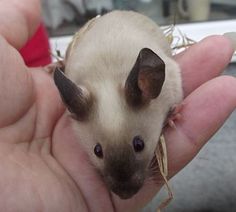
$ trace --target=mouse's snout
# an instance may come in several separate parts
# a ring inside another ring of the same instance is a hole
[[[130,198],[139,191],[143,184],[145,179],[145,167],[142,160],[137,160],[134,152],[130,146],[123,146],[125,147],[113,149],[115,147],[109,148],[109,154],[106,155],[105,160],[105,170],[104,175],[105,181],[108,187],[116,194],[122,199],[126,199]]]
[[[138,192],[142,186],[144,181],[144,178],[142,174],[140,173],[134,173],[133,175],[127,178],[126,176],[121,178],[116,176],[106,176],[106,181],[109,188],[122,199],[126,199],[130,198]]]
[[[117,181],[110,177],[108,177],[107,180],[107,184],[111,190],[112,191],[116,194],[122,199],[128,199],[130,198],[137,193],[142,186],[143,184],[143,180],[130,180],[126,182],[123,182]]]

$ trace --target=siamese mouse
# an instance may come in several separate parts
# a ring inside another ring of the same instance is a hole
[[[114,11],[89,22],[76,34],[67,51],[65,61],[64,73],[57,67],[54,73],[54,81],[66,106],[74,119],[74,129],[78,138],[78,142],[81,142],[90,158],[91,162],[101,175],[108,188],[122,199],[127,199],[136,194],[151,175],[150,166],[166,118],[173,105],[180,103],[183,97],[180,69],[173,59],[169,45],[161,29],[150,19],[138,13],[129,11]]]

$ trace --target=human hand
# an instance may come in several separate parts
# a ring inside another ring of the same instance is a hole
[[[35,69],[29,69],[24,65],[21,57],[15,49],[23,43],[24,39],[19,35],[16,42],[14,35],[10,39],[7,34],[1,33],[5,37],[0,39],[0,89],[1,104],[0,111],[0,168],[1,172],[0,179],[0,205],[2,211],[61,211],[111,211],[115,208],[119,211],[134,211],[145,204],[161,187],[148,182],[139,193],[129,200],[121,200],[114,195],[110,195],[103,182],[91,165],[86,154],[82,149],[74,134],[71,126],[72,120],[66,113],[57,90],[50,75],[41,68]],[[171,177],[182,169],[197,153],[201,148],[223,123],[236,106],[236,95],[234,91],[236,87],[236,79],[224,76],[216,78],[229,62],[233,52],[230,41],[221,36],[215,36],[206,39],[176,57],[177,62],[181,65],[184,91],[185,95],[184,107],[181,113],[182,119],[176,122],[176,130],[167,127],[165,134],[168,151],[169,170]],[[24,26],[27,31],[25,34],[30,34],[31,26]],[[221,100],[224,95],[224,101]]]
[[[215,133],[223,124],[228,117],[234,110],[236,106],[236,96],[235,92],[236,84],[236,78],[229,76],[219,76],[230,61],[234,50],[230,40],[223,36],[211,36],[204,39],[200,42],[194,45],[185,51],[175,56],[176,61],[180,65],[182,73],[184,95],[183,106],[181,113],[181,118],[175,122],[175,128],[169,127],[165,128],[164,133],[167,147],[168,157],[169,179],[177,173],[194,158],[199,151],[204,145]],[[124,210],[132,203],[134,206],[142,202],[141,200],[152,198],[152,195],[160,188],[149,184],[143,194],[141,192],[132,199],[132,201],[126,201],[127,205],[123,203],[120,207]]]

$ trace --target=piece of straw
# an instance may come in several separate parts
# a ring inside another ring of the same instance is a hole
[[[167,151],[165,139],[163,134],[162,134],[158,143],[158,145],[156,149],[155,154],[158,164],[160,171],[160,173],[164,181],[166,188],[168,192],[168,197],[164,200],[162,202],[159,206],[157,210],[157,212],[161,212],[161,210],[167,206],[171,201],[173,198],[173,193],[168,183],[167,177],[168,175],[168,166]]]

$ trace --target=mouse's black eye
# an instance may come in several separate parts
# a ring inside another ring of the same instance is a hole
[[[143,139],[139,136],[135,136],[133,139],[133,147],[136,153],[137,152],[141,152],[144,148],[145,144],[144,146],[144,142]]]
[[[99,143],[95,145],[97,146],[94,147],[94,154],[99,158],[103,158],[103,152],[102,147]]]

